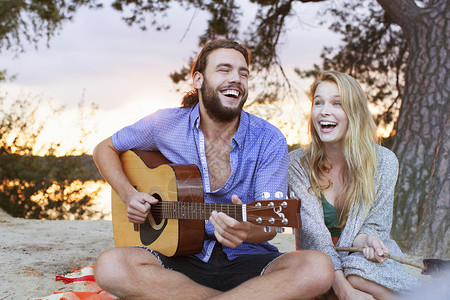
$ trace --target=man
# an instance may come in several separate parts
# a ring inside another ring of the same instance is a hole
[[[143,223],[156,200],[148,194],[137,192],[124,175],[119,157],[120,153],[129,149],[144,150],[159,150],[168,160],[178,164],[196,164],[201,172],[204,188],[204,202],[209,203],[248,203],[261,198],[264,191],[273,196],[278,190],[287,195],[287,168],[288,162],[286,140],[279,130],[267,122],[245,112],[242,108],[247,98],[250,55],[247,48],[231,40],[214,40],[205,45],[192,67],[193,90],[184,97],[181,108],[161,110],[119,131],[99,144],[94,151],[94,158],[101,173],[126,204],[128,220],[134,223]],[[214,212],[205,223],[206,234],[203,249],[199,254],[170,258],[151,250],[138,247],[113,248],[102,253],[96,263],[95,276],[99,286],[122,299],[204,299],[208,298],[239,299],[309,299],[328,290],[334,278],[331,262],[324,254],[314,251],[293,252],[281,255],[276,248],[266,242],[276,235],[275,229],[268,232],[263,227],[244,222],[239,222],[223,213]]]

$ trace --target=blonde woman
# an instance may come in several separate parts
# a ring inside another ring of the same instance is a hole
[[[405,272],[401,264],[383,257],[383,253],[390,253],[401,256],[401,251],[395,242],[389,237],[392,222],[394,190],[398,171],[398,160],[393,152],[377,144],[375,126],[368,109],[367,100],[360,85],[349,75],[334,71],[327,71],[319,75],[311,86],[309,96],[312,102],[309,124],[312,143],[305,148],[290,152],[289,181],[290,197],[302,199],[301,217],[303,226],[298,232],[302,248],[320,250],[329,256],[335,269],[335,279],[331,290],[325,297],[331,299],[336,297],[340,299],[386,299],[415,287],[419,281]],[[335,246],[364,247],[364,253],[335,252]]]

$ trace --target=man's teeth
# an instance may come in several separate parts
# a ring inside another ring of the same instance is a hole
[[[227,90],[222,93],[226,96],[237,98],[239,96],[239,92],[235,90]]]

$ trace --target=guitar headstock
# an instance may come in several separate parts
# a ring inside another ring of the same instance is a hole
[[[272,200],[259,200],[246,205],[246,220],[254,224],[259,225],[281,227],[291,227],[296,228],[301,227],[300,210],[300,199],[276,199]]]

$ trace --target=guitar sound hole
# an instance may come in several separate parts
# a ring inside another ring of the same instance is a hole
[[[162,215],[162,202],[161,204],[162,199],[159,194],[155,194],[157,193],[151,195],[158,200],[158,204],[154,205],[152,205],[150,212],[151,216],[152,216],[155,223],[156,224],[160,224],[162,221],[163,220]]]

